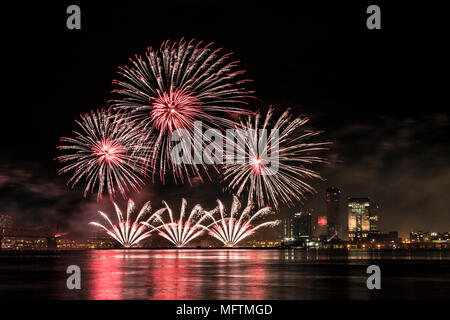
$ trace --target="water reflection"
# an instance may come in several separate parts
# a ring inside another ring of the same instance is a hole
[[[225,250],[227,251],[217,252],[218,256],[222,256],[222,260],[217,269],[217,279],[216,288],[210,293],[215,293],[218,299],[264,299],[264,295],[263,284],[265,280],[265,267],[262,261],[262,257],[257,251],[247,250]]]
[[[237,250],[209,250],[207,255],[202,251],[186,250],[162,250],[146,252],[144,251],[106,250],[90,252],[87,265],[88,285],[90,292],[89,299],[133,299],[137,298],[170,300],[177,299],[203,299],[211,297],[218,299],[264,299],[264,292],[263,287],[265,272],[260,252],[249,250],[245,252]]]
[[[197,263],[197,260],[202,258],[195,254],[189,255],[187,251],[179,250],[174,251],[166,250],[158,253],[154,258],[150,260],[151,265],[149,267],[144,278],[147,285],[150,290],[147,296],[148,299],[168,299],[172,300],[185,299],[196,299],[195,292],[198,292],[201,281],[195,271]]]
[[[88,252],[87,270],[83,270],[88,279],[87,281],[90,294],[89,299],[113,300],[122,299],[135,299],[135,297],[144,297],[146,293],[147,289],[141,285],[143,274],[147,267],[147,262],[151,255],[125,250],[106,250],[102,251]]]
[[[27,256],[0,256],[0,270],[5,274],[0,285],[0,297],[23,296],[30,295],[37,298],[74,299],[286,299],[329,299],[416,298],[420,298],[420,292],[427,291],[427,296],[447,297],[443,287],[450,289],[450,251],[422,251],[413,253],[406,251],[331,250],[251,250],[241,249],[219,250],[200,250],[97,250],[65,253],[60,255],[31,254]],[[365,282],[367,277],[365,270],[369,264],[379,264],[383,271],[383,295],[366,289]],[[70,263],[80,265],[82,272],[82,291],[67,290],[65,270]]]

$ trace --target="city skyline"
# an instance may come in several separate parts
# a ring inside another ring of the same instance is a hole
[[[402,238],[406,238],[412,233],[427,230],[430,232],[449,232],[445,227],[432,229],[428,229],[419,225],[406,230],[401,231],[383,221],[386,214],[380,209],[380,205],[370,200],[370,196],[362,197],[348,196],[343,202],[340,198],[341,205],[338,208],[337,213],[341,222],[340,227],[339,239],[346,239],[349,233],[348,224],[348,219],[350,215],[348,205],[352,200],[362,200],[366,201],[371,205],[367,212],[366,231],[376,231],[380,233],[385,233],[394,231],[399,233]],[[329,209],[329,203],[327,195],[328,191],[332,190],[338,192],[341,197],[341,189],[333,185],[326,187],[327,192],[325,194],[322,205],[320,210],[316,207],[303,205],[292,208],[283,208],[283,211],[276,213],[280,218],[285,219],[290,217],[300,212],[308,212],[312,215],[313,226],[319,227],[319,220],[325,218],[324,230],[327,231],[323,234],[331,235],[329,227],[330,225],[327,216]],[[42,226],[51,223],[66,227],[63,220],[50,220],[48,221],[41,221]],[[13,225],[13,215],[9,215],[5,212],[0,211],[0,215],[3,219],[7,219],[9,225]],[[372,228],[373,221],[368,219],[373,215],[368,213],[376,210],[377,221],[374,223],[375,229]],[[112,207],[109,199],[103,201],[101,208],[107,208],[111,209]],[[13,227],[35,227],[39,225],[31,224],[20,225],[16,223]],[[228,197],[227,204],[229,205],[231,200]],[[85,234],[90,234],[94,231],[91,230]],[[336,223],[332,223],[333,231]],[[79,230],[74,233],[79,235],[80,235]],[[273,233],[268,238],[273,239]],[[91,214],[90,217],[95,217],[95,214]],[[264,231],[260,233],[264,234]]]

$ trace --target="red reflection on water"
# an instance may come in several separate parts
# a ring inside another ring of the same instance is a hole
[[[259,300],[264,299],[264,294],[265,270],[261,263],[261,255],[262,251],[250,250],[233,250],[221,250],[219,252],[224,262],[218,270],[222,275],[219,279],[217,286],[219,289],[217,293],[217,299],[250,299]]]
[[[90,283],[91,299],[96,300],[115,300],[122,299],[122,273],[121,271],[124,260],[119,257],[117,251],[111,251],[105,250],[101,252],[93,251],[90,257],[88,267],[90,272],[92,272],[92,277]]]
[[[195,259],[195,252],[184,250],[164,250],[157,253],[153,260],[153,264],[147,275],[147,280],[152,289],[147,299],[153,299],[162,300],[201,299],[199,294],[201,289],[201,273],[196,272]]]
[[[203,299],[264,299],[264,288],[267,284],[264,252],[253,250],[242,250],[230,249],[228,250],[112,250],[94,251],[89,256],[87,281],[91,299],[156,299],[160,300]]]

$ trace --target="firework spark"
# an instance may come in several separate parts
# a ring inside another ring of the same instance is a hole
[[[97,199],[100,200],[105,189],[112,199],[116,192],[116,187],[123,197],[129,189],[137,190],[143,183],[139,175],[145,174],[144,163],[145,159],[139,155],[148,148],[139,144],[141,134],[124,116],[101,110],[80,116],[82,121],[75,121],[82,130],[75,133],[76,138],[61,138],[62,145],[57,148],[63,150],[70,150],[71,153],[56,158],[63,163],[70,162],[60,170],[58,174],[64,174],[73,170],[73,175],[68,182],[73,188],[83,177],[87,182],[84,192],[85,198],[88,192],[93,192],[97,187]]]
[[[272,211],[270,207],[262,208],[252,215],[253,205],[249,203],[239,216],[239,211],[241,207],[241,204],[238,198],[234,196],[229,217],[225,217],[225,209],[220,200],[217,200],[219,206],[210,212],[205,212],[205,215],[211,218],[213,222],[207,226],[202,226],[202,228],[208,231],[210,235],[222,242],[227,247],[233,247],[246,238],[253,234],[259,229],[263,227],[273,227],[280,223],[280,220],[266,222],[253,226],[252,222],[258,218],[260,218]],[[216,220],[214,216],[218,211],[220,214],[220,219]]]
[[[151,205],[150,201],[145,203],[134,221],[130,220],[130,218],[133,214],[135,210],[135,204],[130,198],[127,207],[127,212],[125,221],[121,211],[117,204],[113,202],[115,209],[118,221],[117,225],[113,224],[112,222],[106,214],[100,211],[99,213],[109,224],[111,228],[109,228],[97,222],[90,222],[89,224],[100,228],[106,231],[107,234],[117,241],[124,247],[128,248],[136,245],[141,241],[151,236],[151,232],[159,230],[148,223],[157,215],[160,214],[160,210],[156,212],[145,221],[141,221],[151,210]]]
[[[245,83],[251,80],[241,78],[245,70],[236,70],[239,61],[229,61],[231,53],[221,54],[222,48],[212,49],[212,43],[203,46],[202,42],[195,43],[193,39],[188,43],[181,41],[172,45],[167,41],[162,44],[159,50],[153,50],[150,46],[144,57],[136,55],[134,59],[130,59],[131,67],[125,66],[120,68],[119,73],[123,79],[112,82],[120,88],[113,91],[124,97],[119,100],[113,100],[114,104],[117,108],[131,110],[131,117],[139,123],[145,135],[146,144],[154,146],[146,156],[151,167],[158,167],[160,177],[163,182],[167,171],[173,171],[174,179],[183,182],[186,178],[190,183],[190,178],[193,174],[201,179],[200,167],[207,173],[207,167],[204,163],[200,164],[174,164],[171,160],[171,151],[175,144],[171,139],[171,133],[179,129],[186,129],[192,142],[194,137],[194,121],[201,120],[204,128],[232,128],[236,123],[227,116],[237,116],[250,113],[243,106],[252,93],[245,88]],[[192,146],[183,144],[183,148],[187,148],[194,155],[202,155],[201,146],[196,145]]]
[[[235,143],[236,152],[245,158],[243,162],[226,163],[224,167],[224,181],[229,183],[227,188],[235,191],[238,196],[248,189],[249,202],[256,201],[259,207],[266,205],[274,205],[277,210],[279,206],[279,200],[289,206],[293,205],[293,200],[302,201],[307,193],[316,193],[315,189],[305,181],[305,178],[311,179],[315,178],[322,179],[320,174],[306,167],[309,164],[326,162],[325,158],[310,155],[313,153],[327,149],[328,142],[310,142],[309,139],[322,132],[302,129],[309,119],[304,116],[293,118],[289,115],[289,110],[285,111],[277,121],[271,127],[272,109],[267,112],[266,119],[262,120],[260,114],[249,117],[247,122],[240,125],[240,130],[236,130],[237,139],[244,143]],[[272,154],[269,162],[267,156],[270,152],[269,147],[278,144],[278,150],[276,154]],[[262,134],[262,130],[266,129],[269,134]],[[272,168],[278,168],[275,172]]]
[[[195,205],[187,219],[185,221],[187,201],[183,198],[179,219],[175,220],[171,209],[166,202],[162,201],[166,208],[161,209],[161,213],[157,215],[151,220],[162,224],[158,226],[159,231],[159,235],[163,237],[178,247],[183,247],[203,233],[202,225],[201,224],[207,216],[203,214],[203,209],[199,204]],[[164,222],[162,215],[167,210],[170,220],[169,222]],[[149,223],[143,223],[147,225]]]

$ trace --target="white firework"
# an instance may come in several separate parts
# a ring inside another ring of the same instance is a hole
[[[158,227],[159,231],[159,235],[165,238],[177,247],[183,247],[196,238],[203,234],[203,230],[201,224],[207,216],[203,214],[203,208],[198,204],[194,206],[186,220],[185,221],[187,201],[183,197],[179,218],[175,219],[171,209],[165,201],[163,201],[165,208],[161,209],[157,215],[151,220],[156,223],[162,223]],[[165,212],[168,213],[170,221],[165,222],[161,215]],[[149,225],[146,221],[144,224]]]
[[[239,214],[241,206],[239,199],[235,196],[233,196],[233,200],[229,216],[226,216],[224,207],[221,201],[217,199],[218,205],[213,211],[205,212],[206,215],[214,221],[206,226],[202,226],[202,228],[208,231],[210,235],[223,243],[227,247],[233,247],[246,238],[253,234],[259,229],[265,227],[271,227],[275,226],[281,222],[281,220],[269,221],[258,224],[254,224],[257,219],[272,212],[271,208],[267,207],[260,209],[255,213],[251,214],[253,208],[253,204],[248,204],[246,208]],[[213,216],[218,212],[220,215],[220,219],[216,220]]]
[[[304,194],[317,192],[307,181],[315,178],[322,179],[319,173],[307,167],[314,163],[324,163],[326,159],[313,154],[327,149],[328,142],[314,142],[310,139],[322,132],[303,128],[309,120],[306,116],[292,117],[287,109],[272,126],[271,123],[273,110],[271,108],[263,120],[259,114],[249,117],[247,123],[242,123],[236,132],[237,140],[242,143],[229,142],[234,144],[237,154],[242,157],[243,161],[226,162],[223,172],[224,180],[229,185],[226,187],[240,196],[247,190],[249,202],[256,202],[260,208],[266,205],[274,205],[277,210],[279,206],[279,201],[289,206],[293,205],[295,200],[300,201],[306,198]],[[275,144],[279,148],[274,155],[271,149]]]
[[[151,232],[158,230],[158,228],[156,228],[149,223],[153,218],[160,213],[160,210],[151,215],[146,221],[142,221],[145,216],[151,212],[151,205],[150,201],[146,202],[133,222],[130,218],[135,210],[135,204],[130,198],[127,207],[126,220],[124,217],[119,207],[113,202],[118,220],[117,224],[113,224],[109,217],[104,213],[100,211],[98,213],[109,223],[109,227],[108,227],[96,222],[91,222],[88,224],[96,226],[104,230],[107,234],[120,243],[123,247],[127,248],[135,246],[141,241],[151,236]]]
[[[65,137],[61,138],[62,145],[58,149],[70,152],[56,158],[66,165],[59,171],[59,175],[69,172],[74,172],[68,183],[73,187],[83,179],[86,183],[84,195],[97,189],[97,200],[100,200],[105,188],[112,199],[118,191],[125,199],[126,193],[131,189],[137,191],[143,183],[141,176],[146,174],[145,158],[140,155],[145,154],[148,147],[141,144],[141,132],[121,114],[116,114],[103,110],[98,110],[81,116],[81,121],[76,121],[81,130],[75,132],[75,137],[71,138]]]

